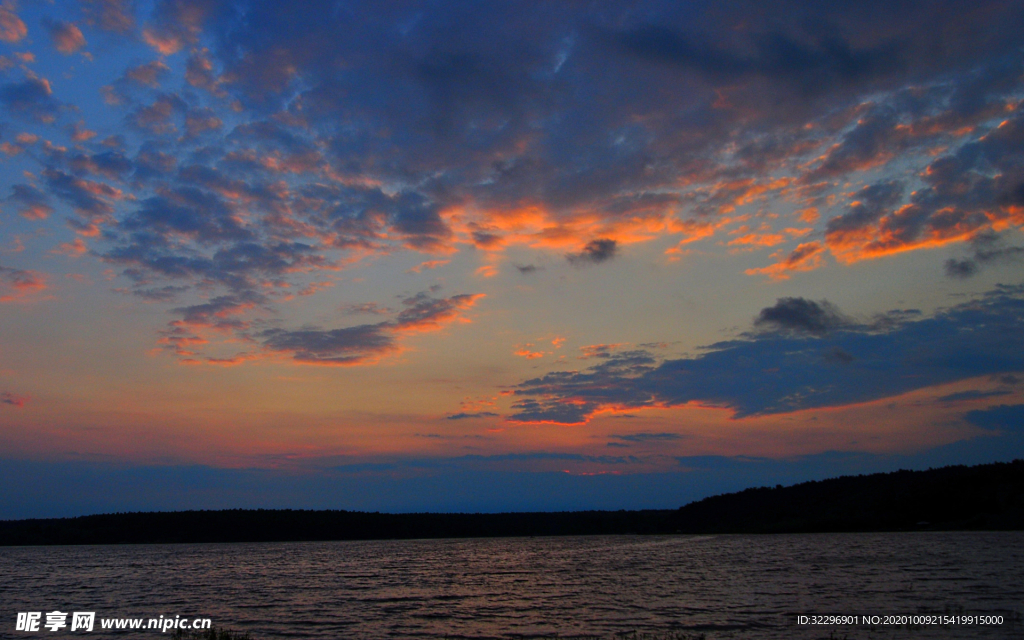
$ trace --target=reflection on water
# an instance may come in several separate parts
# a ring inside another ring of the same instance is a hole
[[[256,638],[474,638],[612,636],[626,632],[706,634],[708,639],[871,638],[1024,638],[1024,585],[1024,533],[933,533],[748,536],[594,537],[235,544],[157,545],[0,548],[0,637],[76,636],[69,632],[15,633],[17,611],[95,611],[98,618],[180,616],[211,618],[215,625],[251,631]],[[1004,615],[1002,627],[812,627],[796,625],[798,614],[907,614],[941,611]],[[89,637],[157,637],[159,631],[105,633],[97,629]]]

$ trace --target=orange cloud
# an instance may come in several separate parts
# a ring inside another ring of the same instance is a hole
[[[439,329],[455,320],[466,323],[471,321],[461,316],[462,312],[474,306],[478,300],[484,298],[487,294],[463,294],[440,300],[428,299],[408,305],[407,309],[401,312],[392,330],[396,333],[412,333],[433,331]]]
[[[0,41],[11,43],[17,42],[24,38],[27,34],[27,28],[24,22],[14,13],[11,3],[4,3],[0,8]]]
[[[150,46],[160,54],[166,56],[176,54],[184,45],[182,39],[175,34],[163,33],[158,33],[149,29],[145,29],[142,34],[144,42]]]
[[[24,300],[34,293],[48,289],[48,279],[46,275],[37,271],[16,269],[0,266],[0,302],[12,302]]]
[[[810,271],[821,266],[824,248],[819,242],[801,243],[788,255],[783,258],[780,252],[772,255],[773,258],[782,258],[778,263],[762,268],[749,269],[744,272],[748,275],[764,274],[773,280],[784,280],[789,278],[791,272]]]
[[[730,232],[730,235],[744,234],[728,242],[728,246],[769,247],[774,246],[786,241],[786,236],[782,234],[774,232],[770,225],[763,223],[757,231],[747,233],[750,229],[744,225]]]
[[[125,72],[125,77],[138,83],[154,88],[159,87],[159,78],[164,74],[171,70],[163,61],[157,60],[152,62],[127,69]]]
[[[609,344],[599,344],[583,346],[578,349],[583,353],[576,358],[582,360],[600,357],[609,357],[610,353],[625,345],[627,343],[613,343]]]
[[[628,210],[612,213],[598,209],[586,209],[554,212],[543,204],[524,204],[520,207],[483,209],[470,206],[452,207],[441,212],[441,217],[452,231],[454,242],[472,245],[487,251],[499,251],[509,246],[518,245],[559,251],[578,250],[596,238],[612,240],[621,245],[645,242],[667,234],[683,232],[687,227],[678,225],[671,215],[676,203],[675,198],[670,202],[627,202]]]
[[[72,242],[60,243],[57,248],[53,249],[50,253],[65,255],[71,257],[78,257],[84,254],[88,251],[88,248],[84,241],[80,238],[75,238]]]
[[[65,55],[73,54],[83,48],[87,44],[84,36],[78,26],[73,23],[68,23],[56,21],[46,23],[55,47],[59,52]]]
[[[333,287],[335,283],[330,281],[312,282],[298,292],[298,296],[307,296],[312,295],[322,290]]]
[[[423,262],[407,270],[406,272],[418,274],[425,270],[430,270],[449,264],[450,260],[434,260]]]
[[[816,207],[809,207],[804,209],[794,212],[798,220],[808,224],[812,224],[818,221],[820,217],[820,213]]]
[[[1007,225],[1015,224],[1012,217],[990,216],[981,216],[949,207],[930,215],[925,231],[912,235],[906,229],[915,227],[912,218],[921,216],[916,205],[906,205],[899,210],[879,220],[877,224],[859,228],[836,230],[826,234],[826,244],[837,260],[845,264],[916,250],[934,248],[969,240],[995,220],[994,229],[1000,221]]]
[[[678,260],[684,252],[683,246],[714,236],[717,230],[735,221],[731,218],[724,217],[711,221],[707,221],[699,219],[692,219],[684,221],[670,220],[668,230],[672,233],[683,233],[687,236],[675,246],[666,250],[665,254],[670,256],[670,261]]]
[[[533,343],[527,343],[522,346],[517,346],[513,353],[514,355],[528,359],[535,359],[543,357],[545,354],[542,352],[529,351],[529,347],[533,347]]]

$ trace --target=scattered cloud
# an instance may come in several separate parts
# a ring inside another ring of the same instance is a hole
[[[947,403],[957,403],[965,401],[980,400],[1007,395],[1012,392],[1005,390],[983,391],[975,390],[969,390],[971,391],[958,392],[941,396],[936,401]]]
[[[667,442],[684,439],[684,436],[676,433],[663,432],[655,433],[642,432],[622,435],[611,435],[608,437],[627,443]]]
[[[15,12],[12,3],[6,2],[0,5],[0,41],[11,43],[15,43],[25,38],[28,32],[25,24]]]
[[[432,260],[423,262],[407,270],[407,273],[413,273],[418,274],[425,270],[431,270],[448,264],[451,260]]]
[[[361,314],[374,315],[388,315],[394,312],[391,309],[372,302],[370,303],[350,304],[342,306],[343,312],[347,315],[357,315]]]
[[[842,315],[834,305],[824,300],[817,302],[798,297],[778,298],[774,306],[762,309],[753,323],[755,327],[779,331],[791,331],[799,333],[822,334],[849,324],[849,320]]]
[[[50,36],[55,48],[61,53],[68,55],[75,53],[85,47],[86,43],[84,36],[78,26],[73,23],[49,19],[44,19],[43,24]]]
[[[0,392],[0,405],[5,405],[20,408],[24,406],[31,398],[28,396],[18,395],[8,392]]]
[[[31,75],[21,81],[8,83],[0,85],[0,102],[11,114],[28,119],[50,124],[55,120],[60,105],[53,97],[53,92],[49,80]]]
[[[982,297],[941,311],[927,318],[890,313],[890,323],[846,324],[821,332],[804,330],[785,334],[758,334],[705,347],[703,354],[691,358],[657,361],[653,355],[643,350],[620,353],[584,371],[555,372],[519,383],[513,393],[518,400],[509,419],[520,422],[582,423],[599,410],[678,406],[692,402],[731,409],[735,417],[783,413],[816,407],[840,406],[894,396],[908,391],[984,375],[999,375],[1024,370],[1024,343],[1016,345],[1016,336],[1022,336],[1021,311],[1024,307],[1024,287],[1001,286]],[[838,349],[849,358],[829,358]]]
[[[1018,261],[1024,256],[1024,247],[1007,245],[1004,236],[993,231],[984,231],[976,234],[968,243],[975,253],[971,256],[960,259],[950,258],[944,264],[945,272],[948,277],[964,279],[972,277],[981,271],[983,267],[991,263],[1011,262]]]
[[[749,275],[763,274],[774,280],[784,280],[789,279],[792,273],[817,269],[821,266],[825,249],[820,243],[816,242],[802,243],[784,257],[782,253],[772,253],[772,257],[780,259],[776,263],[766,267],[748,269],[745,273]]]
[[[19,209],[19,214],[29,220],[43,220],[49,217],[54,210],[48,203],[48,198],[42,191],[33,186],[25,184],[16,184],[11,187],[12,191],[11,195],[7,198],[7,202],[15,203]]]
[[[26,298],[35,292],[44,290],[48,287],[46,275],[36,271],[0,266],[0,303],[18,301]]]
[[[448,420],[457,420],[470,419],[485,418],[498,417],[499,414],[487,411],[475,412],[469,413],[463,412],[450,415],[444,418]]]
[[[1024,405],[999,405],[987,409],[970,411],[965,416],[967,422],[985,429],[1009,431],[1020,431],[1024,426]]]
[[[401,300],[405,307],[394,320],[329,330],[311,327],[297,330],[272,329],[264,330],[256,336],[265,351],[290,355],[294,361],[303,364],[336,365],[356,365],[376,362],[380,357],[399,350],[398,340],[403,334],[437,330],[454,321],[467,321],[461,314],[473,306],[483,294],[462,294],[446,298],[436,298],[423,293]],[[204,318],[211,315],[204,311]],[[247,328],[239,324],[237,328]]]
[[[566,255],[567,260],[574,265],[595,264],[599,264],[610,260],[617,255],[618,248],[617,241],[610,239],[596,239],[587,243],[579,253],[571,254]]]
[[[89,26],[113,33],[124,34],[133,30],[135,26],[135,20],[132,0],[80,0],[85,21]]]

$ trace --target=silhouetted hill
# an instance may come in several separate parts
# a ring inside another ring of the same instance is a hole
[[[273,510],[235,510],[105,514],[73,518],[0,521],[0,545],[237,542],[628,534],[703,533],[757,533],[976,529],[981,530],[1024,529],[1024,460],[971,467],[955,466],[925,471],[903,471],[808,482],[788,487],[758,488],[707,498],[675,510],[478,514],[395,514],[337,511]]]
[[[807,482],[788,487],[752,488],[741,492],[710,497],[681,507],[675,527],[680,531],[695,533],[749,533],[930,530],[991,530],[1024,529],[1024,459],[1011,462],[972,466],[953,466],[923,471],[902,471]]]
[[[9,521],[0,522],[0,545],[236,542],[491,537],[584,535],[590,534],[665,533],[675,510],[645,511],[596,511],[541,513],[463,514],[424,513],[398,514],[340,511],[272,510],[222,510],[143,513],[122,513],[86,516],[74,518]]]

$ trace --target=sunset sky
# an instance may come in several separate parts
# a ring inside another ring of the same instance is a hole
[[[0,9],[0,490],[0,519],[157,509],[268,507],[473,511],[675,507],[711,493],[839,475],[1024,458],[1024,3],[866,0],[841,9],[824,2],[374,2],[254,0],[1,0]]]

